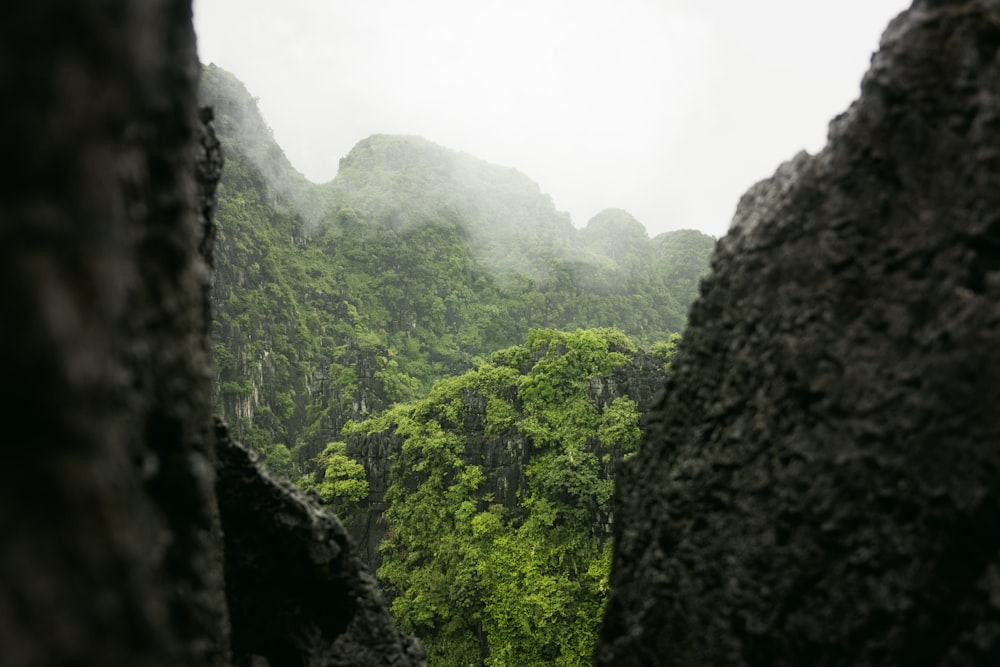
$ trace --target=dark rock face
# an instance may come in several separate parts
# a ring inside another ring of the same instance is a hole
[[[214,500],[214,459],[204,297],[210,275],[197,249],[203,233],[194,199],[198,125],[195,106],[196,64],[189,4],[178,0],[49,2],[11,0],[0,23],[0,86],[6,102],[0,110],[0,149],[10,167],[0,182],[0,413],[6,436],[0,460],[0,663],[14,665],[66,664],[221,665],[227,660],[227,631],[218,518]]]
[[[400,634],[395,628],[373,577],[362,564],[338,519],[312,504],[295,488],[271,478],[252,461],[250,452],[231,440],[220,425],[218,495],[225,535],[227,597],[233,626],[232,645],[235,664],[258,665],[263,657],[270,665],[326,665],[335,666],[418,665],[427,662],[422,647],[416,639]]]
[[[297,504],[297,496],[275,487],[229,445],[219,485],[229,523],[222,527],[216,493],[216,435],[213,428],[208,333],[214,189],[222,163],[217,140],[198,120],[195,89],[198,70],[189,0],[84,0],[65,2],[10,0],[0,24],[0,151],[10,167],[0,180],[0,414],[5,434],[0,466],[0,665],[224,666],[230,664],[230,632],[237,657],[268,656],[275,664],[307,664],[302,656],[322,655],[327,665],[423,664],[421,648],[398,634],[333,518]],[[303,651],[285,633],[292,611],[267,606],[309,590],[328,606],[302,627],[301,642],[326,641],[327,653]],[[252,493],[269,494],[244,509],[232,508]],[[284,598],[269,597],[282,575]],[[224,571],[223,528],[230,551]]]
[[[621,519],[617,523],[612,588],[595,662],[599,665],[940,665],[1000,664],[1000,3],[993,0],[918,3],[890,25],[863,84],[861,99],[831,125],[829,145],[817,157],[799,156],[744,196],[729,235],[721,241],[660,406],[642,447],[620,478]]]

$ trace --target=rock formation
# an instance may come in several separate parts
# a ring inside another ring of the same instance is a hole
[[[250,452],[230,439],[220,423],[218,494],[225,535],[226,592],[232,623],[232,649],[235,664],[257,665],[262,657],[271,665],[418,665],[424,660],[424,650],[416,640],[399,634],[382,600],[374,576],[363,566],[338,519],[312,504],[292,485],[273,479],[256,465]]]
[[[228,627],[223,591],[219,526],[213,488],[214,459],[204,297],[210,274],[197,250],[205,232],[198,219],[195,178],[196,120],[194,38],[186,3],[176,2],[14,2],[6,7],[0,38],[0,68],[0,87],[4,92],[0,146],[11,168],[0,182],[0,378],[0,412],[7,436],[0,465],[0,639],[4,664],[224,665]]]
[[[0,149],[9,166],[0,184],[0,413],[6,436],[0,459],[0,665],[230,665],[230,635],[236,659],[258,665],[303,664],[320,656],[324,665],[415,665],[424,663],[420,646],[397,632],[334,519],[272,484],[227,443],[218,490],[224,500],[221,524],[216,492],[216,434],[213,428],[208,341],[212,201],[221,162],[217,143],[198,121],[195,87],[198,70],[189,0],[85,0],[66,2],[11,0],[0,23]],[[295,629],[280,621],[293,618],[302,590],[315,595],[302,610],[323,610]],[[251,493],[261,494],[258,505],[232,506]],[[246,545],[259,545],[259,556],[238,552]]]
[[[621,476],[612,587],[596,658],[597,665],[1000,665],[1000,4],[994,0],[919,1],[888,26],[856,103],[831,124],[828,146],[817,156],[799,155],[743,197],[728,236],[720,242],[660,405],[639,451]]]
[[[514,513],[523,512],[522,502],[529,488],[526,478],[526,470],[531,457],[538,454],[527,435],[513,427],[499,433],[487,434],[487,397],[477,391],[463,394],[465,420],[462,428],[465,440],[463,459],[465,463],[480,466],[487,478],[480,492]],[[343,516],[362,560],[372,570],[376,572],[383,562],[378,548],[389,528],[384,514],[389,506],[385,499],[391,476],[391,464],[402,449],[404,438],[390,429],[379,433],[351,435],[347,443],[347,454],[364,466],[370,492],[353,513]],[[644,352],[620,351],[630,356],[629,363],[613,369],[609,374],[590,378],[588,392],[590,403],[603,410],[619,397],[628,397],[635,401],[641,415],[647,412],[662,388],[664,373],[662,360]],[[594,517],[594,534],[609,537],[613,517],[602,511]],[[620,450],[602,463],[601,479],[614,479],[621,454]],[[588,451],[599,457],[604,453],[595,437]],[[509,387],[506,398],[516,405],[520,405],[515,387]]]
[[[598,665],[1000,664],[1000,206],[1000,4],[995,0],[921,0],[890,26],[855,105],[832,124],[828,148],[814,158],[802,154],[748,193],[718,250],[653,427],[622,477],[612,592],[596,660]],[[196,118],[194,39],[187,0],[12,1],[0,26],[0,64],[0,91],[0,151],[12,167],[0,182],[0,412],[7,435],[0,466],[0,665],[422,665],[420,644],[397,632],[337,520],[257,470],[245,451],[212,426],[207,336],[212,187],[220,164],[217,144]]]

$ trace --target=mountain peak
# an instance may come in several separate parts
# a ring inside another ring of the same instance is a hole
[[[515,169],[492,164],[468,154],[446,148],[419,136],[377,134],[362,140],[341,161],[337,176],[328,186],[332,196],[345,207],[351,208],[376,223],[393,229],[442,220],[458,220],[469,236],[469,240],[485,263],[504,270],[525,268],[536,263],[533,255],[544,249],[555,255],[565,254],[572,244],[575,233],[568,214],[557,211],[550,197],[542,193],[538,184]]]
[[[592,233],[602,233],[609,232],[617,234],[623,234],[630,237],[641,237],[648,240],[648,236],[645,226],[627,211],[619,208],[607,208],[590,219],[584,229]]]
[[[315,224],[328,204],[324,199],[326,195],[293,166],[277,142],[258,107],[257,100],[235,75],[214,64],[202,65],[198,96],[200,105],[213,107],[215,127],[222,144],[230,173],[235,162],[245,162],[256,171],[266,199],[278,207],[298,214],[310,224]]]

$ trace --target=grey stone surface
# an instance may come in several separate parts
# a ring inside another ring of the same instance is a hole
[[[195,105],[197,67],[189,4],[181,0],[57,2],[10,0],[0,20],[0,152],[8,166],[0,180],[0,406],[5,438],[0,456],[0,665],[221,665],[227,661],[227,635],[218,516],[214,501],[214,455],[206,332],[207,266],[197,251],[204,228],[195,205],[198,123]]]
[[[641,448],[622,473],[611,590],[596,657],[596,665],[1000,665],[1000,3],[992,1],[919,2],[890,24],[864,81],[860,99],[831,124],[828,146],[815,157],[800,154],[744,196],[729,234],[720,242],[666,389]]]
[[[224,426],[219,423],[219,461],[218,495],[225,535],[226,567],[226,589],[233,629],[232,647],[235,664],[306,665],[369,667],[385,665],[426,665],[424,649],[415,638],[401,634],[395,627],[373,575],[364,567],[340,522],[286,482],[276,480],[256,464],[252,452],[230,440]]]
[[[206,112],[196,109],[197,63],[189,0],[83,0],[68,2],[9,0],[0,19],[0,153],[8,166],[0,180],[0,413],[5,435],[0,457],[0,667],[101,665],[222,667],[231,663],[230,645],[240,665],[422,665],[421,645],[399,634],[335,518],[303,505],[297,492],[274,484],[222,437],[223,463],[218,481],[227,523],[222,527],[217,496],[217,434],[213,425],[208,331],[214,188],[223,162]]]

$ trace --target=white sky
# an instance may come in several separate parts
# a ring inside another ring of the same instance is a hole
[[[815,153],[825,144],[827,123],[857,97],[861,77],[888,21],[910,4],[904,0],[472,0],[194,0],[200,57],[232,72],[246,84],[291,162],[314,182],[333,179],[339,160],[360,140],[374,133],[417,134],[443,145],[526,173],[580,226],[605,207],[625,208],[645,225],[651,236],[671,229],[696,228],[718,237],[725,233],[741,193],[802,149]]]

